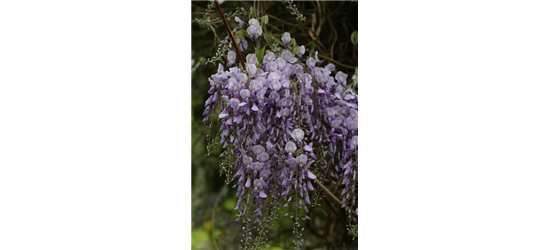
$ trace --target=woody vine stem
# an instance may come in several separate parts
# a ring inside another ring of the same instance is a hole
[[[240,50],[237,43],[233,33],[231,30],[229,25],[224,14],[223,13],[219,4],[217,0],[215,0],[215,4],[221,17],[228,33],[235,47],[235,49],[237,53],[241,64],[243,68],[246,68],[246,66]]]

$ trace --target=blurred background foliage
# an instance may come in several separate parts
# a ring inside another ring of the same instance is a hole
[[[218,39],[224,39],[227,34],[216,8],[212,12],[208,10],[209,1],[192,1],[192,10],[192,149],[192,249],[239,249],[242,225],[235,221],[236,213],[233,209],[236,203],[235,191],[231,188],[234,183],[225,184],[226,177],[219,174],[221,147],[213,148],[211,156],[206,156],[207,136],[215,137],[215,129],[219,125],[214,123],[214,128],[211,132],[209,127],[202,123],[204,107],[209,87],[208,77],[217,71],[217,65],[206,62],[216,54]],[[280,39],[283,32],[289,32],[299,45],[304,45],[307,49],[306,55],[313,55],[318,50],[320,58],[335,65],[337,70],[352,76],[358,65],[358,1],[295,1],[290,9],[287,3],[280,1],[222,1],[221,6],[226,16],[237,8],[244,7],[247,12],[252,7],[258,17],[269,15],[268,24],[264,31],[265,35]],[[351,231],[346,228],[345,212],[333,203],[334,210],[319,193],[317,205],[310,210],[312,220],[306,221],[303,233],[304,249],[356,249],[358,244]],[[293,249],[293,228],[291,220],[285,220],[283,216],[269,231],[268,249]],[[198,23],[205,20],[213,25],[207,28]],[[241,14],[240,18],[247,20],[247,16]],[[235,27],[236,23],[230,22],[231,28]]]

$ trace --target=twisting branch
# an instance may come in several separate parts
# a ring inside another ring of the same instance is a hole
[[[233,32],[232,32],[228,23],[226,19],[217,0],[215,0],[215,3],[219,13],[222,18],[222,19],[232,41],[234,45],[239,58],[240,62],[244,69],[245,68],[246,68],[245,62],[243,58],[238,45],[234,36]]]

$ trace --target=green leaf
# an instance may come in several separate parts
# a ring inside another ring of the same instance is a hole
[[[290,45],[291,43],[292,48],[292,52],[293,56],[296,56],[298,48],[297,43],[295,39],[296,38],[291,38]]]
[[[246,30],[240,30],[236,32],[235,37],[238,38],[242,38],[246,36],[249,36]]]
[[[354,31],[351,35],[351,42],[356,45],[358,42],[358,31]]]
[[[254,11],[253,7],[250,7],[249,13],[249,17],[250,19],[253,15],[254,17]]]
[[[268,15],[266,15],[260,18],[261,20],[261,26],[266,26],[268,23],[269,19]]]
[[[266,45],[264,46],[263,47],[263,48],[259,50],[256,50],[256,54],[255,52],[257,59],[258,57],[258,62],[261,62],[264,56],[265,52]]]

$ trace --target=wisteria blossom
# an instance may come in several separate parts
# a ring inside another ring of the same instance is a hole
[[[237,192],[238,201],[235,209],[238,213],[238,220],[253,220],[256,224],[272,218],[264,215],[279,205],[293,207],[295,214],[287,214],[294,219],[298,211],[309,211],[314,193],[320,183],[342,186],[338,194],[342,206],[356,223],[358,185],[358,95],[356,91],[358,76],[349,83],[349,76],[337,70],[334,64],[323,65],[316,52],[314,57],[305,57],[305,48],[302,44],[295,50],[290,49],[291,35],[286,32],[280,37],[285,47],[278,50],[268,50],[260,56],[255,52],[243,53],[246,63],[245,67],[235,64],[236,56],[233,50],[228,51],[226,68],[219,63],[217,72],[209,77],[210,95],[205,104],[204,123],[219,118],[219,141],[225,150],[222,156],[229,163],[223,166]],[[259,20],[251,18],[248,22],[247,33],[252,41],[258,41],[263,32]],[[236,16],[237,29],[244,28],[245,22]],[[245,37],[240,37],[239,45],[247,44]]]

